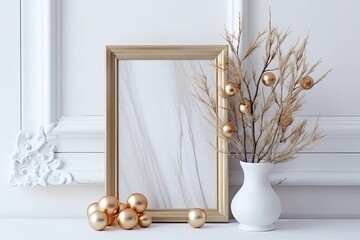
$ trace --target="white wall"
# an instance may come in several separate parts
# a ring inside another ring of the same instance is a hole
[[[280,29],[292,31],[287,44],[289,46],[309,35],[309,41],[307,55],[308,60],[314,62],[321,59],[322,63],[314,74],[315,77],[329,69],[333,69],[326,80],[307,93],[302,114],[307,115],[314,115],[321,114],[322,119],[326,116],[335,121],[341,117],[359,122],[360,109],[357,105],[360,99],[357,91],[360,86],[357,75],[358,57],[360,53],[358,42],[360,35],[360,30],[354,26],[359,20],[357,11],[360,7],[360,2],[349,0],[344,1],[310,0],[290,0],[286,1],[274,0],[253,0],[247,1],[247,26],[253,35],[268,26],[268,11],[270,6],[272,14],[272,23]],[[280,196],[283,206],[282,217],[316,217],[339,217],[348,217],[355,218],[360,216],[360,202],[353,199],[360,199],[360,187],[356,186],[293,186],[277,186],[276,190]],[[343,166],[347,164],[347,159],[351,159],[350,169],[357,169],[360,158],[359,151],[360,141],[357,130],[353,129],[352,133],[345,133],[345,129],[350,124],[339,122],[328,129],[323,129],[326,136],[310,153],[302,155],[297,159],[307,163],[304,165],[298,165],[299,169],[308,168],[309,172],[323,169],[316,174],[320,175],[328,169],[332,169],[334,179],[341,174]],[[346,144],[343,138],[332,139],[331,131],[339,128],[338,135],[352,135],[351,140]],[[289,164],[300,164],[297,160]],[[323,161],[319,169],[315,166]],[[348,149],[344,147],[354,145]],[[304,173],[303,178],[308,177]],[[311,157],[305,158],[314,153]]]
[[[224,44],[220,34],[226,21],[226,3],[222,0],[189,0],[177,1],[157,0],[125,1],[108,0],[104,1],[96,0],[89,1],[81,0],[62,0],[62,21],[61,84],[62,94],[61,111],[63,115],[102,115],[104,110],[104,91],[103,87],[104,67],[104,44]],[[28,188],[16,188],[8,186],[9,167],[12,154],[15,150],[15,140],[20,127],[20,0],[1,0],[0,5],[0,54],[0,107],[1,111],[0,132],[0,217],[39,217],[58,218],[69,217],[74,218],[85,217],[84,213],[88,204],[103,195],[103,186],[99,185],[52,186],[45,188],[40,187]],[[351,218],[360,217],[360,187],[356,186],[279,186],[275,188],[279,194],[283,204],[283,217],[319,218],[324,217]],[[315,28],[315,39],[323,39],[328,32],[317,32],[323,23],[333,37],[337,36],[336,29],[343,30],[341,24],[334,29],[327,25],[328,21],[320,21],[314,25],[311,20],[305,21],[297,20],[287,13],[295,12],[293,8],[297,3],[299,11],[307,12],[310,1],[293,1],[287,4],[276,0],[263,2],[257,1],[250,7],[260,12],[252,15],[250,19],[258,19],[253,26],[261,27],[261,20],[266,19],[267,6],[271,1],[274,20],[280,22],[280,27],[293,25],[297,36],[303,36],[307,29]],[[345,68],[344,72],[355,72],[346,76],[336,73],[326,85],[328,91],[318,92],[319,96],[313,96],[312,99],[339,93],[334,102],[339,114],[348,115],[356,115],[360,113],[356,105],[357,93],[356,64],[353,68]],[[337,46],[345,46],[347,54],[342,51],[334,55],[334,46],[324,47],[325,41],[311,41],[312,53],[324,57],[325,67],[336,68],[349,66],[343,63],[349,54],[356,61],[356,40],[360,33],[350,30],[342,33],[342,39]],[[319,11],[317,19],[331,15],[336,15],[331,24],[337,23],[336,18],[351,21],[347,7],[338,12],[339,3],[326,4],[321,1],[328,8]],[[308,111],[324,108],[325,115],[334,115],[331,107],[333,103],[319,102],[324,105],[317,106]],[[335,80],[344,78],[348,82],[339,90]],[[355,35],[347,39],[344,34],[351,32]],[[238,187],[232,185],[230,193],[234,193]],[[40,0],[32,0],[38,4]]]
[[[96,201],[104,192],[102,186],[80,186],[54,187],[44,188],[40,187],[34,188],[19,188],[9,187],[8,183],[10,170],[9,166],[11,157],[15,150],[15,144],[16,136],[20,130],[20,28],[20,2],[12,0],[2,0],[0,3],[0,29],[1,33],[0,42],[0,50],[1,54],[0,63],[0,109],[1,109],[0,132],[0,218],[39,217],[57,218],[70,217],[74,218],[79,217],[84,217],[87,205],[92,201]]]

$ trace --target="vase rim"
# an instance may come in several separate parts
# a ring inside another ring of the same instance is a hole
[[[251,162],[245,162],[240,160],[240,164],[244,164],[248,165],[255,164],[260,164],[265,165],[263,164],[273,165],[273,163],[269,162],[253,162],[255,163]]]

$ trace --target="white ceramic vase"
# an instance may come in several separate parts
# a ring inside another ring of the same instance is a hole
[[[281,203],[277,195],[271,186],[269,180],[269,174],[273,164],[271,163],[248,163],[240,161],[240,164],[244,172],[244,181],[242,186],[231,201],[231,210],[234,217],[239,223],[239,228],[244,230],[253,231],[269,231],[275,229],[275,223],[279,217],[281,212]]]

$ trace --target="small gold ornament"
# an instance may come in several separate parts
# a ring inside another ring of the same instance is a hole
[[[93,213],[96,211],[100,211],[99,207],[98,202],[93,202],[95,203],[92,203],[88,206],[87,211],[87,217],[88,217]]]
[[[312,77],[308,76],[306,76],[302,78],[300,82],[300,85],[302,89],[307,90],[311,89],[314,85],[314,81]]]
[[[100,199],[99,203],[99,207],[101,211],[105,212],[109,217],[112,216],[116,215],[119,211],[119,204],[117,198],[113,196],[104,196],[104,197]]]
[[[239,107],[238,107],[240,112],[244,114],[249,114],[250,112],[251,104],[249,100],[245,98],[244,98],[239,105]]]
[[[127,200],[126,205],[127,208],[131,208],[132,209],[138,213],[140,214],[141,213],[145,211],[147,207],[148,203],[146,198],[143,194],[139,193],[132,193]]]
[[[225,124],[222,128],[223,135],[228,138],[231,138],[236,132],[236,127],[232,122],[228,122],[230,123]]]
[[[200,228],[205,224],[207,216],[204,210],[199,208],[194,208],[188,212],[188,222],[192,227],[196,228]]]
[[[132,209],[128,208],[123,210],[118,214],[117,219],[116,219],[121,228],[128,230],[129,230],[135,227],[138,223],[138,216],[136,212]]]
[[[281,126],[286,128],[286,127],[290,126],[293,122],[294,121],[293,117],[289,114],[285,114],[287,115],[281,116],[280,120],[280,124]]]
[[[262,81],[264,85],[269,86],[273,85],[276,81],[276,76],[271,72],[265,72],[262,76]]]
[[[226,95],[229,96],[233,96],[237,93],[238,89],[238,85],[237,84],[232,82],[228,82],[226,85],[224,90]]]
[[[152,217],[148,214],[147,213],[143,213],[139,215],[138,223],[140,227],[145,228],[146,228],[151,225],[152,221]]]
[[[88,222],[89,220],[89,225],[95,230],[100,231],[104,230],[108,224],[108,218],[107,214],[101,211],[94,211],[89,217]]]

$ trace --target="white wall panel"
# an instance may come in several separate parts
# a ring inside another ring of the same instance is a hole
[[[134,1],[122,0],[106,0],[102,1],[94,0],[62,0],[61,6],[62,15],[61,19],[62,37],[62,71],[63,115],[104,115],[105,45],[127,44],[132,45],[140,44],[144,45],[151,44],[155,45],[162,44],[169,45],[194,44],[223,44],[224,42],[220,35],[226,22],[226,1],[220,0],[199,0],[195,1],[189,0],[176,1],[158,0],[138,0]]]
[[[0,59],[0,107],[1,111],[0,124],[0,190],[2,197],[0,201],[0,217],[6,216],[6,208],[12,206],[11,203],[14,199],[10,189],[7,184],[9,175],[9,166],[11,155],[15,145],[14,138],[20,129],[20,59],[20,6],[19,1],[8,0],[0,2],[0,31],[7,34],[2,34],[0,40],[0,51],[2,56]]]
[[[42,55],[42,16],[37,14],[22,17],[22,38],[31,39],[23,49],[22,68],[20,72],[20,1],[6,0],[0,2],[0,29],[4,33],[0,39],[0,51],[4,57],[0,59],[0,106],[2,111],[0,145],[0,217],[70,217],[74,218],[83,217],[87,204],[98,199],[103,193],[103,185],[92,185],[103,182],[103,120],[104,106],[104,44],[224,44],[221,35],[226,20],[227,6],[224,0],[185,0],[181,1],[149,0],[128,1],[122,0],[58,0],[60,13],[60,41],[59,94],[60,118],[49,139],[57,148],[57,157],[65,162],[64,170],[71,172],[78,185],[43,188],[12,188],[7,186],[10,158],[15,149],[15,139],[22,123],[22,129],[35,130],[43,121],[43,106],[38,104],[39,99],[30,96],[42,96],[41,84],[43,75],[41,67]],[[357,75],[358,58],[360,51],[357,41],[360,36],[360,30],[356,26],[360,19],[356,11],[360,8],[360,2],[348,0],[344,1],[243,0],[247,9],[246,20],[252,34],[266,26],[270,5],[274,23],[283,29],[290,27],[292,31],[291,42],[310,33],[309,59],[324,59],[319,72],[334,68],[329,78],[308,93],[303,114],[326,116],[322,125],[327,137],[312,151],[287,164],[277,166],[272,176],[273,181],[283,181],[283,186],[275,187],[283,203],[282,217],[338,217],[360,217],[359,192],[359,177],[360,166],[359,155],[360,137],[359,122],[360,110],[357,106],[360,97],[357,93],[360,86]],[[232,194],[238,189],[241,178],[237,162],[232,162],[231,183]],[[22,7],[39,14],[45,0],[22,0]],[[300,184],[330,186],[291,186]],[[20,121],[25,115],[29,121]],[[23,85],[20,85],[21,72]]]
[[[360,48],[358,41],[360,37],[360,29],[356,26],[360,19],[358,12],[360,8],[360,2],[351,0],[339,1],[316,0],[318,1],[304,0],[300,1],[296,0],[289,0],[285,1],[277,0],[253,0],[248,2],[249,11],[248,22],[252,35],[267,27],[269,16],[268,12],[271,7],[273,24],[284,30],[288,29],[292,32],[287,45],[289,46],[304,38],[309,35],[309,45],[307,53],[308,60],[314,62],[322,58],[323,62],[318,68],[314,76],[318,76],[330,69],[334,70],[326,80],[308,92],[302,114],[306,115],[339,116],[360,116],[360,108],[356,106],[356,102],[360,102],[360,95],[357,93],[360,86],[358,79],[358,71]]]

